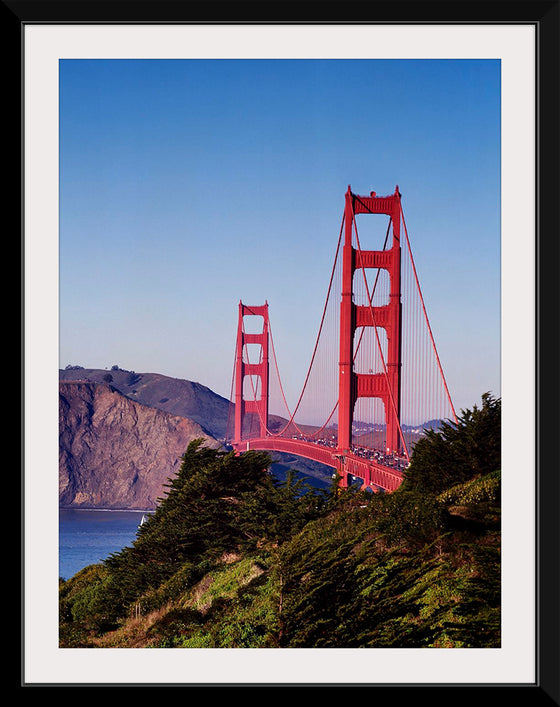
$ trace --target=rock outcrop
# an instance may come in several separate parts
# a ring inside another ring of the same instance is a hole
[[[127,397],[108,383],[69,381],[60,383],[59,427],[60,433],[59,471],[59,504],[63,507],[153,509],[166,490],[165,485],[176,473],[189,442],[196,438],[203,438],[208,446],[219,447],[219,443],[197,423],[190,419],[141,404]]]
[[[110,371],[102,369],[88,369],[77,366],[59,370],[59,380],[64,381],[86,381],[94,383],[108,383],[125,396],[143,405],[161,410],[168,413],[198,422],[213,438],[221,439],[225,436],[229,413],[229,401],[200,383],[171,377],[156,373],[138,373],[114,367]]]

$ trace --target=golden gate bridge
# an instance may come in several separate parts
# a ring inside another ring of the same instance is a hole
[[[445,419],[457,420],[429,321],[405,221],[399,187],[389,196],[354,194],[348,186],[335,255],[314,348],[298,400],[292,408],[288,405],[281,380],[267,304],[249,305],[239,302],[236,346],[226,438],[238,453],[253,449],[290,453],[318,462],[337,470],[340,486],[346,487],[355,479],[361,479],[363,489],[392,492],[400,486],[414,445],[427,429]]]

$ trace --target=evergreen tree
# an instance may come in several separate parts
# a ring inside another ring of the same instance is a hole
[[[129,604],[144,592],[156,588],[174,574],[184,562],[188,562],[195,567],[200,564],[199,574],[225,553],[237,551],[263,535],[266,525],[266,517],[254,515],[249,518],[244,507],[247,499],[272,485],[267,469],[271,462],[267,454],[253,451],[237,456],[232,452],[227,452],[202,446],[202,440],[195,440],[189,444],[178,473],[167,485],[168,491],[155,512],[139,529],[137,538],[132,545],[109,557],[105,562],[112,578],[122,589],[121,605]]]
[[[489,392],[482,395],[482,404],[480,408],[475,405],[472,410],[463,410],[456,423],[448,421],[444,422],[439,430],[427,429],[424,437],[415,444],[410,466],[407,470],[401,489],[435,496],[444,490],[473,478],[497,471],[501,468],[501,399],[495,399]]]
[[[165,497],[160,499],[157,509],[139,529],[134,543],[105,559],[102,586],[96,586],[96,604],[88,600],[87,606],[92,607],[109,623],[125,615],[139,598],[147,596],[165,598],[176,574],[180,574],[180,582],[183,587],[191,586],[213,567],[219,566],[227,555],[248,555],[269,543],[279,545],[325,509],[329,496],[319,492],[313,493],[290,472],[285,482],[277,482],[268,471],[271,461],[269,455],[263,452],[250,451],[241,455],[203,446],[203,440],[194,440],[187,448],[177,475],[169,480]],[[87,610],[80,615],[85,618]],[[159,591],[165,585],[167,590]]]

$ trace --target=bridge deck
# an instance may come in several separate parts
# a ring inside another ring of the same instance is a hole
[[[363,480],[364,484],[373,488],[377,487],[389,492],[397,489],[402,482],[403,476],[402,472],[397,469],[391,468],[351,453],[342,454],[335,448],[297,439],[287,439],[279,437],[264,437],[237,442],[232,445],[237,451],[242,452],[250,450],[266,450],[291,453],[326,465],[355,477]]]

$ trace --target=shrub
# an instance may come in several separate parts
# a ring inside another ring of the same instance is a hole
[[[449,488],[478,476],[485,475],[501,468],[501,401],[487,393],[482,396],[482,405],[479,409],[475,404],[472,410],[463,411],[457,423],[444,422],[439,430],[426,429],[425,436],[415,444],[410,466],[406,471],[404,480],[401,488],[435,496]]]

